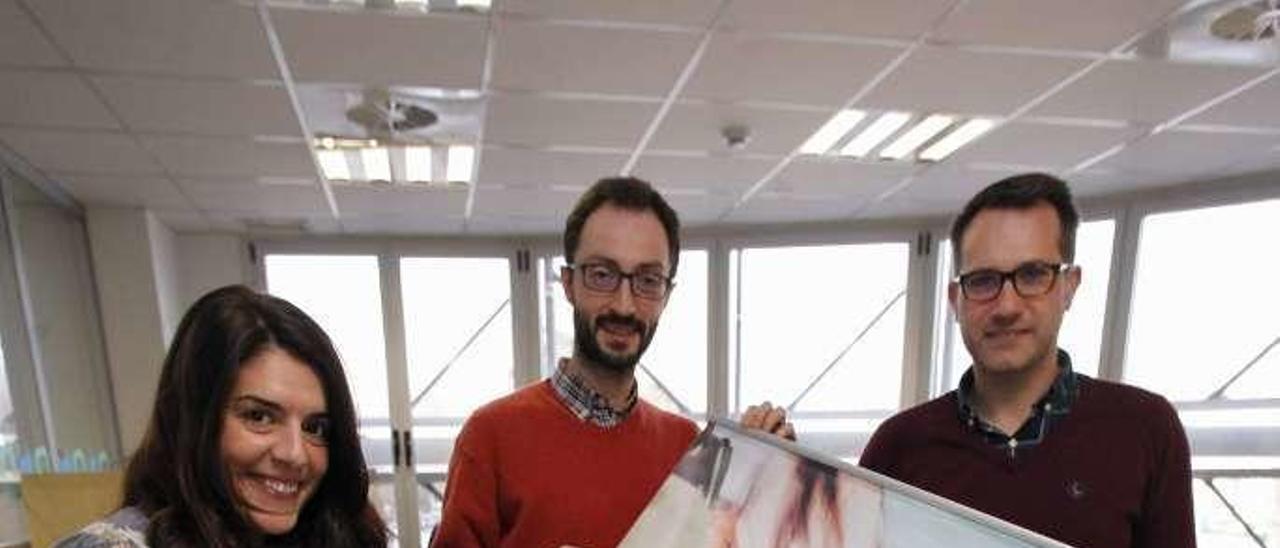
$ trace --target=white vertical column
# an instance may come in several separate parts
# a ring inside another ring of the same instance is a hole
[[[1109,288],[1103,327],[1103,345],[1098,374],[1099,378],[1119,382],[1123,380],[1130,317],[1141,232],[1141,226],[1144,215],[1134,207],[1128,206],[1116,217],[1116,230],[1114,236]]]
[[[908,328],[904,337],[903,370],[900,401],[903,408],[920,403],[928,399],[931,378],[936,320],[935,316],[937,293],[938,262],[935,250],[937,243],[931,231],[918,232],[913,242],[908,267],[906,306],[906,324]]]
[[[95,282],[99,297],[103,331],[122,447],[126,453],[135,449],[145,433],[167,344],[166,313],[161,310],[167,306],[168,291],[161,295],[160,273],[167,275],[173,271],[173,265],[156,264],[157,257],[172,257],[169,253],[155,253],[156,226],[149,213],[140,209],[90,208],[86,213]]]
[[[709,246],[707,321],[708,321],[707,340],[708,355],[707,372],[707,408],[708,418],[729,416],[729,370],[730,364],[728,304],[730,299],[729,290],[729,248],[718,239]]]
[[[513,371],[513,383],[516,388],[538,381],[541,377],[542,337],[540,326],[539,287],[535,258],[528,243],[520,243],[510,256],[511,266],[510,270],[514,364]]]
[[[415,548],[421,545],[415,462],[411,462],[412,428],[412,411],[409,404],[407,360],[401,278],[399,257],[385,249],[379,253],[380,288],[382,300],[386,361],[393,448],[400,439],[400,452],[395,457],[394,486],[398,527],[398,543],[403,548]]]

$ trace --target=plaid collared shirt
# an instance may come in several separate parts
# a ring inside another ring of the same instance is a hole
[[[1057,355],[1059,372],[1049,390],[1032,408],[1032,414],[1013,436],[1009,436],[980,417],[972,405],[974,377],[972,366],[963,376],[957,391],[958,410],[960,418],[971,429],[979,433],[988,443],[1008,447],[1009,458],[1017,458],[1019,449],[1026,449],[1037,445],[1043,441],[1051,427],[1068,414],[1076,397],[1078,383],[1077,374],[1073,372],[1070,356],[1060,348]]]
[[[622,423],[629,415],[638,400],[637,385],[633,383],[623,410],[615,410],[608,403],[607,399],[589,387],[579,378],[566,372],[566,359],[561,359],[559,366],[551,378],[551,384],[556,394],[569,410],[580,419],[604,428],[613,428]]]

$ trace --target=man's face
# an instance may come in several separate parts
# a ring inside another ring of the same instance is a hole
[[[949,284],[949,299],[960,324],[964,342],[980,372],[992,374],[1025,372],[1037,366],[1049,363],[1056,352],[1058,330],[1080,280],[1080,269],[1074,268],[1058,276],[1049,292],[1041,296],[1021,297],[1007,279],[997,298],[984,302],[967,299],[956,282]],[[1044,202],[1028,209],[986,209],[977,214],[960,241],[962,274],[981,269],[1009,271],[1029,262],[1063,263],[1059,247],[1060,227],[1056,209]]]
[[[590,361],[616,371],[631,371],[652,339],[666,300],[637,297],[632,291],[633,279],[624,281],[614,292],[602,292],[584,287],[582,269],[570,271],[566,268],[561,277],[567,300],[574,306],[575,346],[579,354]],[[591,214],[585,222],[574,259],[574,265],[609,264],[624,273],[656,271],[666,276],[670,271],[667,237],[659,219],[651,210],[633,211],[606,204]]]

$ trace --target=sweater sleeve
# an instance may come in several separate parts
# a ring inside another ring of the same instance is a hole
[[[498,490],[495,463],[488,457],[494,454],[489,437],[483,434],[482,417],[473,417],[464,427],[456,441],[448,470],[449,475],[442,510],[442,518],[431,543],[432,548],[473,547],[494,547],[500,544],[500,521],[498,513]]]
[[[1151,547],[1194,548],[1196,543],[1193,513],[1192,491],[1189,449],[1186,435],[1174,409],[1165,399],[1158,398],[1160,408],[1151,414],[1158,418],[1153,435],[1155,443],[1152,473],[1146,489],[1143,511],[1136,525],[1133,546],[1141,548]]]

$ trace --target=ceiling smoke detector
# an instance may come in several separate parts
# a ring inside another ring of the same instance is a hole
[[[368,130],[368,135],[385,137],[401,133],[414,131],[428,127],[436,123],[439,119],[435,111],[383,90],[370,90],[364,94],[364,101],[346,110],[346,119]]]
[[[1265,0],[1245,4],[1224,12],[1210,22],[1209,30],[1213,36],[1227,40],[1248,42],[1274,38],[1280,30],[1280,0]]]

